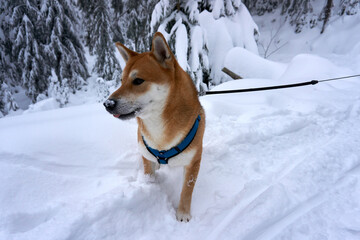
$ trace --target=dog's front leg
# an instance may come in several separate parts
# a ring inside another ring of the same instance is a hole
[[[187,222],[190,221],[191,217],[190,211],[191,209],[191,203],[193,190],[196,182],[200,166],[200,157],[198,157],[196,161],[195,158],[190,164],[184,167],[184,180],[181,195],[179,204],[176,215],[177,220],[183,222],[183,221]]]
[[[143,161],[144,169],[144,174],[147,175],[153,176],[155,173],[156,167],[156,163],[152,162],[153,161],[148,160],[144,157],[142,157]]]

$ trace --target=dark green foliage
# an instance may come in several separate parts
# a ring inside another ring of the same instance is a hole
[[[98,76],[108,80],[118,79],[121,71],[120,66],[115,56],[115,44],[112,39],[110,26],[112,21],[111,20],[111,13],[108,0],[101,0],[94,2],[82,1],[80,4],[81,9],[85,12],[86,20],[85,24],[86,24],[87,31],[86,35],[87,45],[91,54],[96,55],[96,61],[94,66],[91,72],[97,73]],[[121,5],[118,1],[116,7],[121,9]],[[116,3],[112,0],[113,4]],[[81,4],[87,4],[84,6]]]
[[[54,69],[60,84],[65,81],[72,91],[79,89],[89,75],[87,70],[86,61],[84,54],[84,50],[77,34],[77,20],[73,11],[73,6],[65,0],[53,0],[51,1],[45,1],[43,8],[42,17],[45,21],[43,28],[43,36],[42,41],[44,50],[52,69]],[[50,76],[51,72],[47,74]]]
[[[127,1],[125,5],[121,14],[116,14],[117,17],[114,22],[114,26],[116,26],[118,30],[117,39],[121,42],[135,51],[140,52],[148,51],[150,49],[151,45],[150,25],[151,15],[157,0],[133,0],[131,1]],[[116,11],[116,9],[113,10]]]
[[[1,3],[1,7],[7,12],[3,12],[2,19],[7,21],[1,21],[2,28],[6,32],[5,37],[0,42],[1,48],[5,49],[4,57],[2,57],[1,64],[6,70],[0,72],[8,86],[21,86],[25,89],[26,93],[35,103],[39,94],[47,96],[53,69],[60,83],[64,80],[73,92],[82,85],[88,76],[83,48],[78,36],[76,27],[77,23],[74,11],[74,7],[70,1],[64,0],[41,1],[39,0],[15,0]],[[11,93],[11,87],[7,90]],[[3,18],[4,14],[8,17]]]
[[[41,46],[42,34],[41,36],[40,18],[41,14],[39,4],[34,0],[17,0],[12,2],[8,5],[12,10],[11,14],[12,22],[10,36],[12,37],[11,41],[12,45],[11,60],[14,64],[18,75],[13,81],[15,84],[19,84],[25,88],[28,96],[35,102],[37,95],[46,91],[48,86],[47,83],[47,74],[51,66],[44,64],[46,57]]]

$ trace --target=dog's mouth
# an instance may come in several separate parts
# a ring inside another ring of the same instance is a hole
[[[130,119],[135,117],[141,109],[139,108],[137,109],[136,109],[133,111],[129,113],[123,114],[112,114],[114,117],[119,119],[124,120]]]

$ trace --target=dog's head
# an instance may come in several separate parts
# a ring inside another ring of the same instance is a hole
[[[122,86],[109,96],[104,103],[106,110],[117,118],[122,119],[129,119],[135,117],[145,118],[153,114],[161,114],[168,97],[171,84],[174,79],[174,71],[176,62],[175,58],[162,34],[158,32],[154,36],[152,43],[152,47],[151,51],[140,54],[130,50],[120,43],[115,43],[126,64],[122,76]]]

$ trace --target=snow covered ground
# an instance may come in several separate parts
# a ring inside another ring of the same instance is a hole
[[[182,169],[171,169],[163,165],[153,180],[144,178],[136,143],[136,121],[120,121],[105,112],[101,104],[93,103],[46,111],[45,103],[31,112],[0,119],[0,239],[55,239],[242,239],[246,240],[263,239],[360,239],[360,77],[336,82],[328,82],[313,86],[273,91],[201,97],[201,101],[206,111],[207,117],[203,158],[199,176],[193,195],[192,220],[188,223],[178,223],[175,218],[175,209],[178,203],[181,186]],[[247,79],[228,82],[219,86],[213,90],[240,88],[278,84],[360,73],[360,31],[345,33],[336,39],[337,31],[355,28],[354,23],[360,19],[354,17],[331,22],[327,35],[318,37],[313,30],[294,36],[288,34],[288,44],[271,57],[275,62],[253,60],[248,62],[249,66],[259,65]],[[351,46],[342,47],[336,44],[344,44],[351,33]],[[243,57],[235,54],[233,62],[250,57],[245,52]],[[295,55],[301,48],[306,54]],[[285,28],[282,34],[292,31]]]

